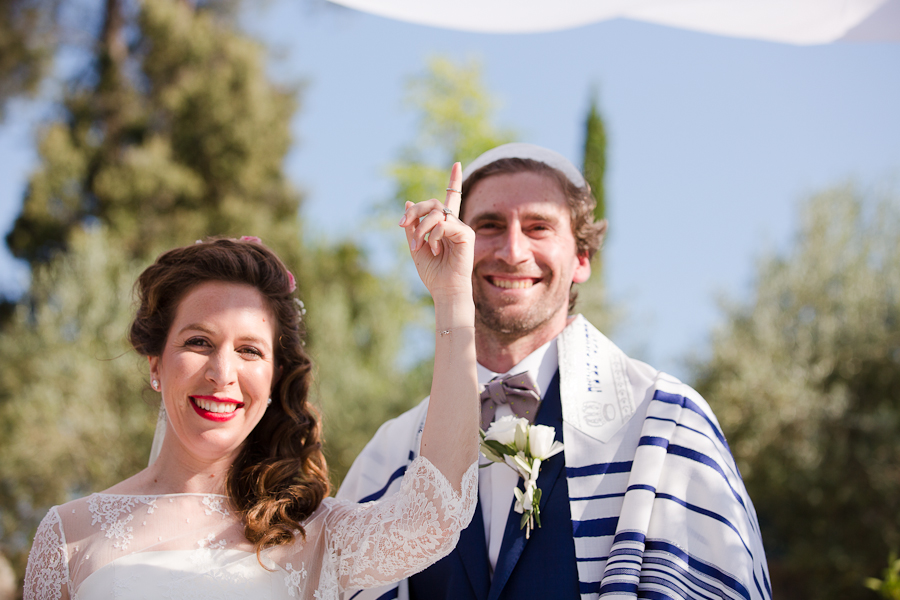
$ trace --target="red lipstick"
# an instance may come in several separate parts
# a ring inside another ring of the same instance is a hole
[[[191,396],[191,405],[197,414],[202,417],[211,421],[222,422],[228,421],[234,418],[237,414],[237,410],[243,407],[244,403],[228,398],[219,398],[212,396],[199,396]],[[236,405],[236,409],[231,412],[220,413],[209,411],[199,406],[196,400],[201,400],[211,402],[228,403]]]

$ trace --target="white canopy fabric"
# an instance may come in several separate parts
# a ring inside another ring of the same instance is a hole
[[[870,41],[900,41],[900,0],[451,0],[330,0],[344,6],[386,17],[419,24],[464,31],[488,33],[531,33],[557,31],[615,18],[626,18],[727,36],[806,45],[827,43],[839,40]]]

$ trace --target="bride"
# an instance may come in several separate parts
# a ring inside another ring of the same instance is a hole
[[[164,432],[156,459],[146,469],[107,490],[51,508],[38,529],[26,571],[24,599],[163,598],[336,598],[346,589],[377,586],[409,576],[448,554],[472,516],[477,498],[478,411],[471,281],[474,233],[452,214],[459,205],[460,166],[455,164],[446,206],[436,200],[407,205],[402,221],[418,272],[434,299],[436,322],[434,372],[430,408],[422,439],[422,453],[405,470],[401,492],[380,502],[357,505],[327,497],[329,488],[316,414],[307,401],[312,366],[303,346],[291,272],[258,238],[213,239],[168,251],[143,272],[137,283],[139,306],[128,337],[137,352],[148,357],[151,387],[162,395]]]

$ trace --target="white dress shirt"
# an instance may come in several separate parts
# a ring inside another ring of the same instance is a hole
[[[517,473],[503,464],[495,463],[479,470],[479,497],[481,504],[485,535],[492,576],[497,563],[501,545],[514,495],[513,489],[517,486],[519,478]],[[479,384],[483,386],[496,376],[528,372],[537,385],[538,391],[542,398],[558,368],[557,342],[555,338],[539,348],[505,373],[495,373],[479,364],[477,366]],[[501,404],[496,407],[495,420],[514,413],[507,404]],[[481,465],[491,462],[481,456]]]

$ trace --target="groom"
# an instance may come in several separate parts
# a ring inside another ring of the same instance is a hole
[[[460,216],[476,233],[473,281],[479,382],[486,386],[482,398],[482,425],[512,414],[555,428],[556,439],[564,443],[564,451],[543,462],[539,477],[541,526],[527,536],[514,509],[514,489],[523,485],[516,473],[500,464],[489,464],[479,472],[479,503],[472,522],[462,533],[456,550],[433,566],[396,586],[346,594],[345,599],[486,600],[534,598],[724,598],[771,599],[766,563],[755,512],[717,422],[705,401],[693,390],[672,377],[628,357],[581,316],[569,316],[576,300],[572,284],[585,282],[591,273],[590,259],[599,248],[607,222],[592,222],[595,202],[581,173],[563,156],[538,146],[516,143],[493,148],[474,161],[465,171]],[[417,456],[428,401],[383,425],[354,463],[337,497],[368,502],[396,492],[407,465]]]

